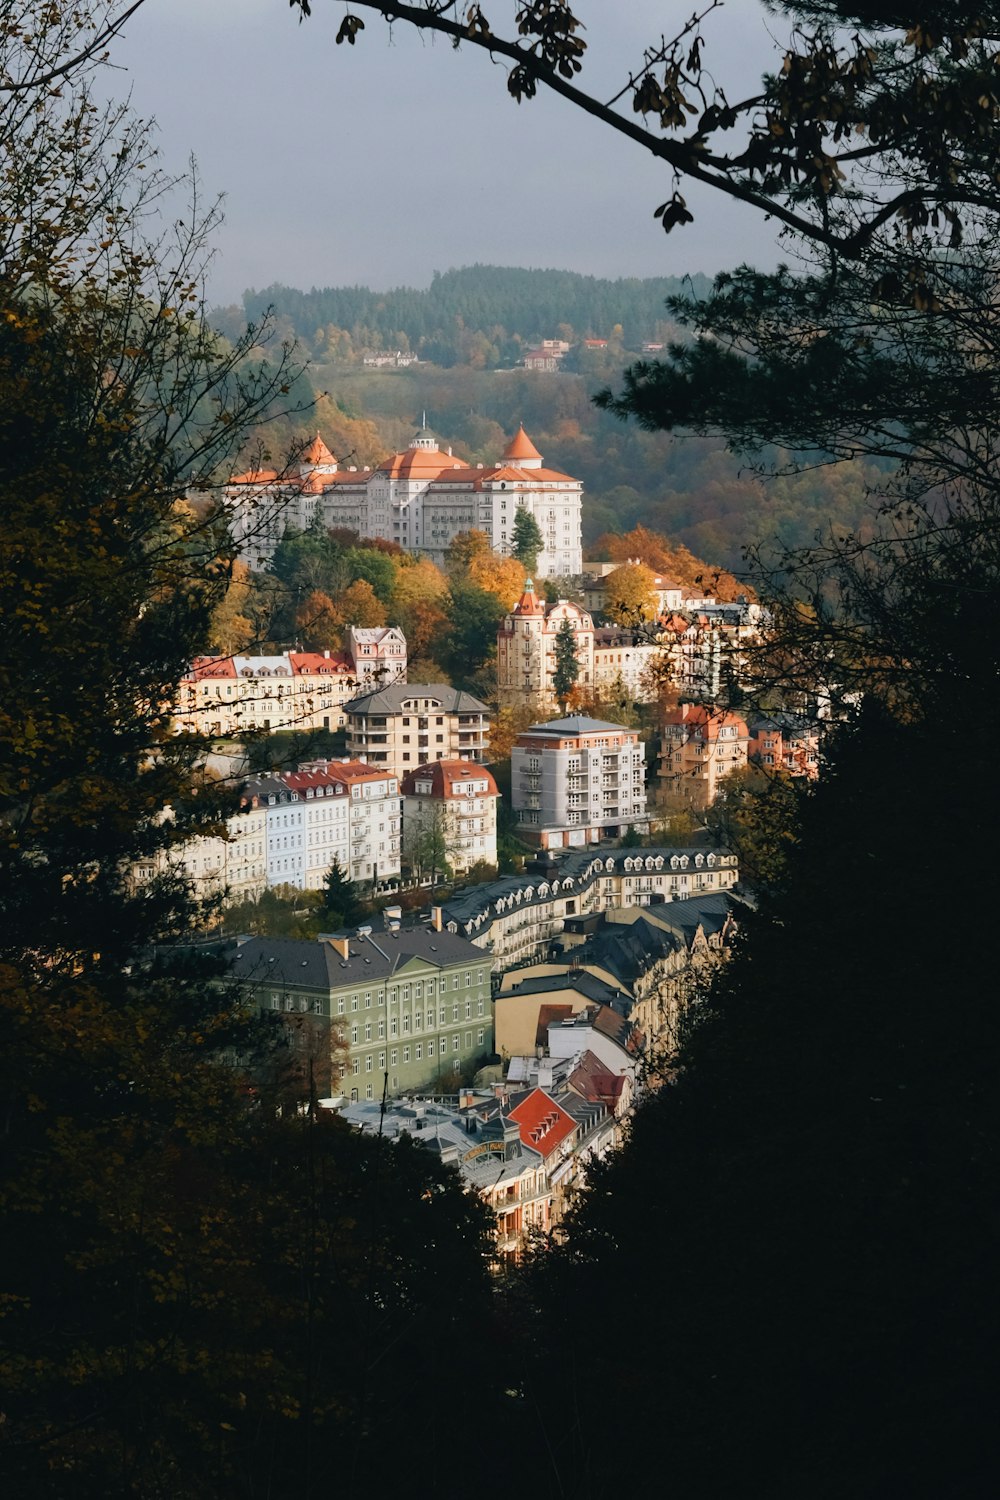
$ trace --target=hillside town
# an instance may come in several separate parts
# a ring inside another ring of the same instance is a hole
[[[492,469],[466,466],[422,425],[407,448],[371,470],[343,469],[318,433],[292,472],[245,471],[224,489],[234,537],[250,575],[267,575],[284,537],[344,532],[442,562],[474,530],[514,569],[525,516],[537,527],[518,595],[496,626],[494,681],[482,696],[446,682],[413,680],[405,629],[344,621],[341,647],[196,657],[179,685],[173,729],[210,742],[209,766],[224,766],[237,783],[239,806],[220,828],[135,871],[139,882],[169,868],[188,882],[222,930],[229,972],[260,1009],[285,1019],[328,1107],[359,1128],[412,1136],[458,1170],[495,1213],[497,1256],[518,1258],[533,1236],[553,1232],[592,1162],[617,1144],[636,1101],[667,1078],[685,1012],[729,949],[754,896],[733,849],[713,836],[704,818],[739,776],[817,778],[825,719],[820,713],[744,706],[752,657],[767,639],[767,612],[749,595],[721,602],[704,586],[682,585],[635,558],[586,564],[579,549],[581,484],[547,468],[522,426]],[[257,915],[266,892],[287,905],[314,902],[313,936],[282,936]],[[321,738],[324,752],[285,764],[284,740],[306,743]],[[348,891],[359,920],[344,923],[324,893]],[[239,773],[258,743],[272,763]],[[492,739],[502,722],[506,740],[498,753]],[[625,723],[598,713],[616,704]]]

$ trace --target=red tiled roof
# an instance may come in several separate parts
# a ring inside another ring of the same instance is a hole
[[[565,1110],[542,1089],[536,1087],[529,1095],[510,1111],[510,1117],[517,1123],[523,1145],[532,1147],[546,1157],[575,1130],[576,1123],[571,1115]]]
[[[185,675],[186,679],[199,680],[205,678],[236,678],[236,672],[235,665],[232,656],[222,657],[206,657],[197,657],[189,670]]]
[[[478,795],[499,796],[498,788],[491,774],[485,766],[461,760],[443,760],[424,764],[405,772],[401,782],[402,793],[414,796],[417,781],[430,781],[432,797],[455,798],[466,795],[465,786],[470,780],[485,780],[487,784],[486,791]]]
[[[311,464],[315,465],[336,463],[336,459],[317,431],[315,438],[303,454],[301,460],[302,464]]]
[[[350,657],[344,653],[304,652],[288,652],[294,674],[323,675],[354,675],[354,665]]]

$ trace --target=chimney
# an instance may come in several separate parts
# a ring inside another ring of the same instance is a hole
[[[346,960],[350,957],[349,950],[349,938],[345,937],[333,937],[329,939],[331,945],[338,953],[342,959]]]
[[[443,929],[443,909],[439,906],[432,906],[431,910],[432,924],[433,930],[440,933]]]

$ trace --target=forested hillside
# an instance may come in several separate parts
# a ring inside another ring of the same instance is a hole
[[[282,335],[295,337],[315,358],[350,358],[372,349],[410,350],[441,366],[470,363],[492,367],[516,364],[525,346],[545,338],[610,338],[615,332],[626,348],[639,349],[643,341],[660,340],[668,329],[664,300],[684,292],[705,296],[711,286],[708,277],[604,280],[571,272],[476,265],[436,275],[428,289],[402,287],[380,292],[362,286],[313,288],[308,293],[278,284],[244,293],[241,307],[222,310],[220,325],[224,331],[257,321],[271,307]]]

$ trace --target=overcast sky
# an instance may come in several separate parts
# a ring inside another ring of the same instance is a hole
[[[745,260],[771,266],[777,258],[773,225],[710,192],[683,188],[697,222],[665,237],[652,211],[673,189],[668,172],[636,147],[557,98],[541,96],[518,107],[506,93],[504,70],[482,55],[371,17],[355,48],[333,44],[346,7],[342,0],[313,0],[314,17],[299,25],[285,0],[147,0],[114,50],[118,86],[142,115],[155,117],[164,165],[179,168],[193,152],[207,192],[226,194],[226,217],[208,290],[212,302],[236,301],[244,289],[278,282],[301,287],[363,283],[379,288],[428,284],[433,271],[475,263],[558,267],[610,277],[714,272]],[[693,10],[692,0],[580,0],[591,51],[582,79],[601,80],[610,96],[642,58],[643,46]],[[758,0],[728,0],[723,11],[705,23],[706,58],[734,98],[753,85],[775,54]],[[483,9],[498,18],[512,13],[512,0],[494,0]]]

